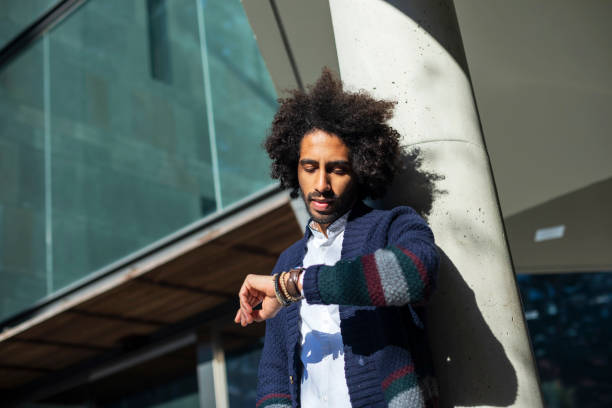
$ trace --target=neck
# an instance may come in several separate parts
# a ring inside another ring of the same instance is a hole
[[[316,229],[320,232],[327,238],[327,228],[329,227],[330,223],[324,224],[319,223],[315,221],[313,221],[315,228]]]
[[[357,198],[354,198],[351,204],[341,216],[328,223],[322,223],[315,221],[317,220],[312,219],[314,226],[319,232],[323,233],[326,238],[328,237],[327,232],[329,226],[339,218],[340,218],[345,215],[346,215],[347,212],[351,211],[358,201]]]

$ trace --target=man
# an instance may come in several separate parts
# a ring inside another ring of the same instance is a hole
[[[266,320],[266,336],[260,364],[257,407],[417,407],[434,406],[437,398],[435,383],[432,378],[420,307],[428,299],[435,284],[438,256],[431,231],[423,219],[408,207],[398,207],[390,211],[374,210],[364,205],[361,199],[381,197],[400,165],[399,133],[385,123],[392,117],[393,103],[374,99],[365,93],[348,93],[327,69],[309,92],[294,91],[291,97],[282,100],[265,146],[272,160],[272,176],[279,179],[283,187],[292,189],[292,195],[301,194],[311,217],[304,237],[282,253],[271,275],[248,275],[239,293],[240,306],[234,321],[243,325]]]

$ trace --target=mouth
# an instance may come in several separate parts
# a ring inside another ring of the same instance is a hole
[[[330,209],[332,205],[333,201],[334,200],[329,200],[323,199],[319,200],[315,199],[311,199],[311,205],[313,209],[319,212],[324,212]]]

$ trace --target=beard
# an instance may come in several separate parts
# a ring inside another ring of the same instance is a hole
[[[313,221],[321,225],[329,225],[339,218],[352,208],[357,198],[356,188],[353,186],[348,186],[350,187],[340,195],[336,195],[333,191],[321,193],[317,192],[311,192],[306,195],[300,188],[300,195],[304,201],[307,210]],[[329,200],[330,204],[330,208],[324,212],[319,212],[312,209],[311,208],[310,204],[313,199],[320,199]]]

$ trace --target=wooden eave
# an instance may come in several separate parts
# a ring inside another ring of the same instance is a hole
[[[62,376],[77,367],[81,369],[107,355],[118,355],[127,350],[132,350],[145,340],[186,324],[201,324],[213,319],[222,319],[231,325],[231,317],[226,313],[237,308],[237,293],[245,276],[250,273],[266,274],[270,272],[281,252],[303,235],[286,193],[276,193],[217,222],[213,222],[189,234],[180,240],[120,269],[109,276],[53,303],[37,314],[0,334],[0,393],[9,395],[19,393]]]

